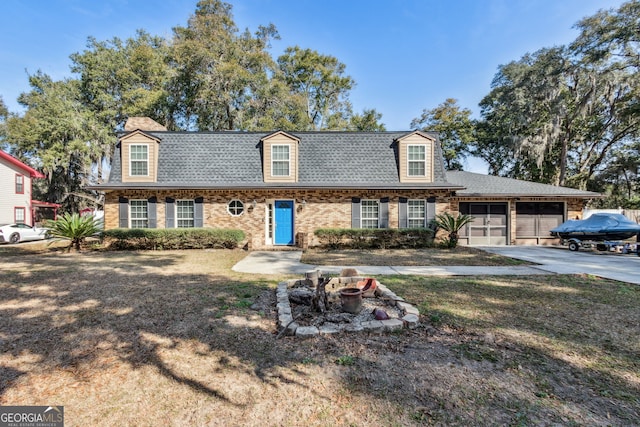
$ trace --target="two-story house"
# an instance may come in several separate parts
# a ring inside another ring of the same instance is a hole
[[[1,150],[0,152],[0,224],[19,223],[24,223],[30,225],[34,225],[34,219],[33,214],[34,204],[32,198],[32,179],[37,178],[45,178],[41,173],[17,159]]]
[[[118,138],[109,183],[91,187],[105,192],[105,228],[137,228],[211,227],[243,229],[253,248],[313,243],[313,230],[320,228],[387,228],[426,227],[436,214],[445,211],[469,213],[477,219],[462,232],[462,244],[534,244],[550,242],[549,229],[569,218],[579,216],[586,201],[600,195],[591,192],[465,172],[446,172],[443,164],[441,148],[436,135],[417,131],[393,132],[171,132],[149,118],[131,118]]]

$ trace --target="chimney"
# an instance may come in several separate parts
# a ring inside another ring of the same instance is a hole
[[[167,128],[148,117],[129,117],[126,122],[124,129],[128,132],[136,130],[149,131],[167,131]]]

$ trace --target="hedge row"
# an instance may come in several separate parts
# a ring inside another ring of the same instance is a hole
[[[118,250],[158,250],[181,249],[228,248],[236,248],[245,238],[244,232],[240,230],[230,229],[196,228],[161,229],[139,229],[112,229],[103,231],[103,238],[108,247]]]
[[[421,228],[399,229],[337,229],[329,228],[327,229],[318,229],[314,231],[315,236],[317,237],[322,247],[333,249],[343,248],[352,249],[401,248],[422,248],[434,246],[434,232],[430,229]]]

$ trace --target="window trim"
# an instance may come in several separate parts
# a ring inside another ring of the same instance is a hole
[[[149,228],[149,204],[147,199],[129,199],[129,228]],[[145,208],[146,212],[146,216],[143,218],[134,218],[132,208],[133,202],[140,202],[144,203]],[[133,227],[133,221],[140,221],[140,222],[144,221],[144,227]]]
[[[407,162],[407,176],[411,178],[423,177],[427,177],[427,144],[407,144],[406,148]],[[414,160],[410,159],[410,152],[412,147],[417,147],[422,148],[422,152],[423,158],[422,160]],[[422,163],[423,167],[423,174],[412,174],[411,169],[411,163]]]
[[[271,147],[271,176],[276,178],[291,177],[291,144],[272,144]],[[274,153],[276,147],[286,147],[287,151],[287,159],[285,160],[279,159],[275,159]],[[287,174],[275,174],[274,171],[275,170],[274,166],[276,162],[285,163],[286,161],[287,167]]]
[[[175,219],[174,228],[195,228],[195,219],[196,215],[195,210],[195,199],[176,199],[174,203],[175,209]],[[192,214],[191,218],[181,218],[179,215],[179,206],[181,202],[190,202],[192,209]],[[178,225],[180,221],[191,221],[192,225],[187,227]]]
[[[26,207],[21,207],[15,206],[14,209],[14,222],[17,224],[26,224],[26,211],[27,211]],[[18,212],[21,211],[22,213],[22,221],[18,220]]]
[[[243,215],[245,211],[245,207],[243,202],[241,200],[237,199],[231,199],[227,204],[227,213],[233,217],[238,217]],[[236,209],[234,210],[240,209],[239,213],[234,213],[233,214],[232,209]],[[236,206],[232,207],[231,204],[236,202]],[[237,206],[238,203],[241,206]]]
[[[139,143],[129,144],[129,176],[134,177],[148,177],[150,169],[149,166],[149,157],[150,149],[149,144]],[[139,159],[134,160],[132,156],[134,147],[146,147],[146,159],[143,160]],[[143,161],[146,165],[146,174],[133,174],[133,162],[137,162],[142,163]]]
[[[24,194],[25,192],[25,176],[21,174],[16,174],[15,177],[15,193],[18,194]]]
[[[380,204],[381,206],[380,200],[376,199],[361,199],[360,204],[360,228],[380,229]],[[365,217],[364,212],[365,204],[369,202],[374,202],[377,208],[377,216],[376,218],[377,222],[376,227],[363,227],[364,221],[373,221],[374,218],[369,217]]]
[[[266,228],[267,238],[272,245],[274,236],[274,226],[275,220],[274,201],[270,201],[267,205],[267,226]]]
[[[425,228],[427,213],[427,200],[423,199],[407,199],[407,228]],[[423,212],[422,217],[411,217],[411,206],[410,206],[412,202],[418,202],[422,204]],[[418,227],[411,227],[411,221],[420,221],[421,225]]]

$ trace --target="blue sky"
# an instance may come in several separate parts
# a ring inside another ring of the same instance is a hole
[[[409,129],[410,122],[424,110],[433,108],[448,98],[456,98],[461,106],[478,113],[478,103],[490,90],[490,85],[499,65],[518,59],[527,52],[568,43],[576,38],[578,32],[571,27],[581,18],[592,15],[600,9],[619,8],[623,0],[285,0],[229,0],[237,26],[255,31],[259,25],[275,24],[282,39],[273,43],[272,51],[276,57],[288,46],[297,45],[337,57],[357,83],[350,97],[356,112],[372,107],[379,111],[388,130]],[[196,0],[1,0],[0,10],[0,94],[11,111],[20,112],[16,97],[29,89],[27,72],[32,74],[39,69],[56,79],[71,77],[69,55],[84,50],[88,36],[103,40],[119,37],[125,39],[134,35],[136,29],[141,28],[154,35],[171,36],[173,27],[186,25],[187,19],[195,10]]]

